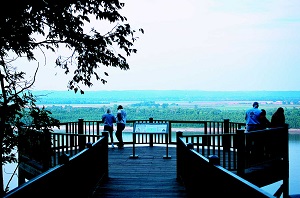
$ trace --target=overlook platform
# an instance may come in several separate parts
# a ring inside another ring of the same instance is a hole
[[[129,158],[133,151],[132,146],[125,145],[124,149],[112,148],[108,148],[109,158],[109,177],[107,182],[97,186],[93,194],[93,198],[104,197],[104,198],[127,197],[168,197],[172,198],[181,197],[187,197],[185,187],[176,180],[176,147],[173,146],[169,148],[170,159],[164,159],[163,156],[165,154],[166,150],[165,146],[155,146],[151,147],[147,146],[137,146],[136,151],[139,157],[135,159]]]
[[[219,197],[225,195],[231,197],[248,195],[254,197],[289,197],[288,188],[288,126],[251,132],[245,132],[239,123],[233,123],[226,119],[222,122],[202,121],[155,121],[151,119],[143,121],[132,121],[135,127],[141,123],[149,130],[132,131],[132,140],[126,141],[124,149],[112,148],[108,143],[108,132],[101,132],[100,122],[79,120],[78,122],[64,124],[63,131],[51,133],[34,133],[30,131],[24,134],[26,138],[21,138],[20,151],[20,156],[21,165],[19,171],[20,186],[7,193],[5,198],[20,197],[40,197],[45,195],[57,197],[87,197],[91,198],[104,197],[196,197],[203,195],[211,197]],[[263,191],[260,187],[281,180],[282,184],[278,190],[273,195]],[[184,133],[174,127],[180,124],[190,126],[199,125],[198,130],[204,130],[197,133],[187,131],[183,128]],[[161,126],[166,126],[166,130],[161,130]],[[159,127],[153,132],[154,127]],[[26,177],[29,181],[25,182]]]

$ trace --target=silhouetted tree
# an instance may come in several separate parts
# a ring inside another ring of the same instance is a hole
[[[104,77],[109,75],[104,69],[101,76],[97,69],[103,67],[117,67],[123,70],[130,69],[125,57],[137,52],[133,47],[133,43],[137,38],[130,25],[126,23],[127,19],[118,12],[124,7],[124,3],[121,3],[117,0],[47,0],[11,0],[6,2],[0,8],[0,75],[1,85],[0,106],[0,122],[1,164],[16,161],[15,157],[11,152],[17,143],[16,139],[18,130],[22,127],[29,123],[24,123],[24,115],[31,117],[29,124],[33,124],[36,130],[51,130],[51,125],[58,125],[59,121],[50,117],[51,112],[39,108],[35,106],[35,97],[31,94],[30,89],[35,81],[36,73],[39,67],[37,66],[35,74],[32,79],[25,79],[25,72],[19,71],[17,65],[13,65],[18,57],[27,57],[28,61],[36,60],[35,54],[35,50],[40,49],[43,53],[48,50],[54,52],[61,47],[69,49],[65,54],[57,57],[55,64],[63,69],[66,75],[74,71],[67,87],[75,92],[79,91],[83,94],[84,92],[80,85],[92,87],[92,79],[100,80],[103,84],[107,83]],[[96,24],[97,21],[105,21],[112,25],[110,30],[102,33],[94,27],[88,29],[85,27],[95,19],[94,24],[101,28],[101,24]],[[1,188],[3,189],[3,174],[1,169]],[[138,30],[143,33],[143,29]]]

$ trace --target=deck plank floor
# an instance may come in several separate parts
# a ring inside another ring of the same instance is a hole
[[[187,197],[184,186],[181,185],[176,179],[176,147],[169,147],[168,155],[170,159],[163,158],[166,154],[166,146],[153,146],[153,147],[145,146],[137,146],[135,149],[135,154],[139,157],[135,159],[129,157],[133,154],[133,148],[129,146],[126,146],[122,149],[114,148],[116,149],[109,148],[109,178],[107,182],[97,185],[92,198],[105,197],[147,197],[170,197],[174,198],[179,197]]]

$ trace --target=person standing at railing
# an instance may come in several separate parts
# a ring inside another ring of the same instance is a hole
[[[118,110],[116,118],[117,128],[116,132],[116,136],[119,142],[118,144],[118,148],[122,148],[124,147],[123,138],[123,134],[122,136],[123,131],[125,128],[126,123],[127,115],[126,111],[124,110],[122,105],[119,105],[117,109]]]
[[[275,128],[276,127],[284,127],[285,125],[285,120],[284,109],[281,107],[280,106],[272,116],[271,119],[271,127]]]
[[[106,113],[102,115],[102,120],[104,124],[104,131],[108,131],[109,133],[112,148],[114,148],[113,134],[114,128],[113,129],[113,124],[116,123],[116,117],[111,113],[111,109],[109,108],[108,108]]]
[[[259,129],[263,129],[270,128],[270,126],[271,122],[267,119],[266,115],[266,111],[265,109],[261,109],[261,113],[259,119],[260,124]]]
[[[259,117],[262,111],[259,108],[258,110],[259,104],[258,102],[254,102],[252,106],[254,106],[253,107],[247,110],[246,113],[245,117],[246,123],[246,130],[249,131],[259,130],[260,123],[259,121]]]

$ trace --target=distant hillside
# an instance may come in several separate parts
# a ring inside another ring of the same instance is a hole
[[[197,101],[282,101],[287,104],[291,103],[295,104],[299,104],[300,98],[300,91],[219,91],[221,92],[213,91],[201,91],[169,90],[130,90],[126,91],[87,91],[82,96],[79,92],[75,94],[73,91],[36,91],[32,92],[38,97],[38,104],[104,104],[113,102],[128,101],[190,101],[188,102]]]

